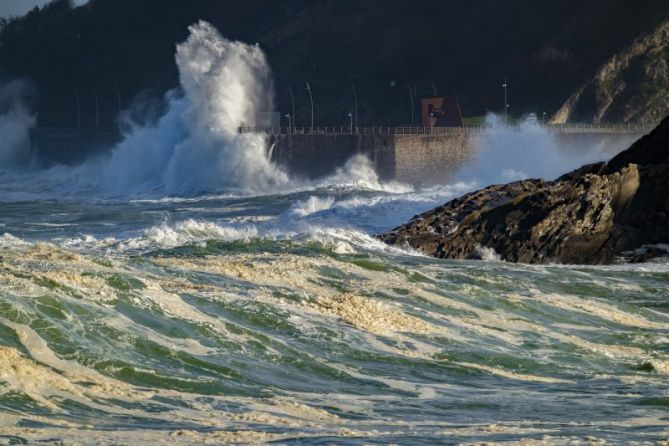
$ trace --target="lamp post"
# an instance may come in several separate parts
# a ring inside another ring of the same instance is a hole
[[[411,126],[415,125],[414,124],[414,97],[413,92],[411,86],[407,80],[407,88],[409,91],[410,102],[411,110]]]
[[[293,90],[291,85],[289,83],[288,88],[291,99],[291,115],[292,119],[294,119],[296,115],[295,114],[295,100]]]
[[[352,85],[352,89],[354,100],[354,105],[355,111],[354,109],[355,117],[355,127],[357,132],[358,124],[358,101],[356,88],[354,84]]]
[[[73,91],[75,98],[76,102],[77,114],[77,127],[81,129],[81,113],[80,100],[78,92],[75,88]]]
[[[99,129],[99,100],[97,90],[94,86],[93,91],[95,100],[96,108],[96,129]]]
[[[350,132],[352,135],[353,131],[353,115],[350,111],[348,114],[348,115],[350,122]]]
[[[288,120],[288,134],[291,134],[292,132],[292,127],[291,114],[286,114],[285,116]]]
[[[117,84],[115,87],[118,109],[118,123],[119,133],[121,130],[121,122],[122,104],[122,100],[120,90],[118,86]]]
[[[504,111],[505,125],[508,125],[508,110],[509,106],[508,101],[508,85],[507,78],[505,75],[504,85],[503,83],[504,93]]]
[[[309,82],[305,80],[306,84],[306,89],[309,93],[310,100],[311,104],[311,121],[310,132],[313,133],[314,123],[314,103],[312,93]]]

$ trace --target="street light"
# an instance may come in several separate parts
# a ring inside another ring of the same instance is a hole
[[[94,86],[93,90],[94,98],[95,98],[96,110],[96,129],[99,129],[99,116],[100,112],[99,107],[99,100],[97,90]]]
[[[350,132],[352,135],[353,131],[353,115],[350,111],[348,114],[348,116],[350,120]]]
[[[309,93],[310,100],[311,104],[311,121],[310,132],[313,133],[314,123],[314,103],[311,89],[308,81],[304,81],[306,82],[306,89]]]
[[[291,114],[286,114],[285,116],[288,120],[288,134],[291,134],[292,132],[292,127]]]
[[[508,101],[508,85],[507,78],[505,75],[504,85],[503,83],[504,93],[504,108],[505,124],[508,125],[508,110],[509,106]]]
[[[77,127],[81,129],[81,113],[80,100],[78,92],[75,88],[73,91],[75,98],[76,102],[77,114]]]
[[[355,114],[355,127],[357,130],[358,126],[358,101],[356,88],[354,84],[352,84],[352,90],[354,98]]]
[[[289,83],[288,88],[291,99],[291,115],[294,120],[295,117],[295,100],[293,90],[291,85]]]
[[[122,104],[122,100],[120,90],[117,84],[115,87],[115,91],[117,100],[118,110],[118,127],[120,133],[121,131],[121,124]]]
[[[410,100],[411,108],[411,126],[415,125],[414,124],[414,97],[412,88],[408,81],[407,82],[407,88],[409,91]]]

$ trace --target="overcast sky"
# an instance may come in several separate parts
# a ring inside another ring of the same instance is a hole
[[[37,5],[41,6],[47,3],[50,0],[0,0],[0,17],[15,16],[23,15],[35,6]],[[75,0],[75,3],[81,4],[88,0]]]

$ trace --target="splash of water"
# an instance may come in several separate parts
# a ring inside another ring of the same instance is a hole
[[[259,111],[272,109],[272,88],[271,71],[260,47],[227,40],[209,23],[200,22],[190,27],[190,37],[177,47],[176,60],[180,75],[181,88],[167,94],[168,110],[155,124],[134,126],[109,157],[90,161],[77,168],[58,166],[46,172],[33,172],[30,181],[6,171],[2,182],[18,183],[19,197],[23,198],[27,188],[38,196],[58,194],[132,197],[165,194],[182,196],[216,192],[252,194],[283,193],[291,191],[335,186],[346,189],[382,191],[397,194],[411,193],[412,188],[395,182],[381,182],[370,160],[358,154],[331,176],[315,182],[298,182],[270,161],[265,136],[257,134],[238,134],[238,127],[253,123]],[[472,188],[530,177],[554,178],[585,163],[606,159],[610,156],[601,144],[587,143],[575,150],[566,151],[553,133],[530,118],[513,127],[505,126],[499,118],[490,115],[486,130],[478,142],[476,160],[462,169],[455,184],[471,184]],[[25,158],[29,152],[26,146],[28,129],[33,122],[20,101],[13,100],[0,120],[0,132],[6,144],[0,143],[0,160],[3,166],[11,166]]]
[[[259,111],[271,109],[271,73],[265,56],[259,47],[224,39],[212,25],[202,21],[189,28],[190,36],[185,42],[177,46],[176,60],[180,75],[182,97],[173,92],[169,96],[169,110],[154,126],[135,128],[115,150],[110,160],[104,167],[104,184],[109,188],[133,189],[139,185],[149,185],[163,189],[170,194],[187,194],[234,189],[255,193],[272,192],[286,187],[290,182],[288,175],[269,161],[264,136],[238,133],[238,128],[253,122]]]
[[[202,21],[190,27],[190,37],[177,47],[176,60],[180,75],[181,95],[172,91],[168,96],[169,107],[166,113],[153,126],[135,126],[127,137],[114,151],[110,160],[103,163],[103,182],[107,190],[130,193],[139,190],[159,190],[175,195],[184,195],[225,190],[247,193],[274,193],[306,188],[336,186],[400,193],[412,190],[408,186],[393,182],[382,183],[368,158],[358,154],[329,177],[314,183],[300,183],[289,177],[288,173],[271,162],[265,137],[258,134],[239,134],[238,128],[254,122],[260,111],[272,109],[272,77],[265,55],[259,47],[225,39],[212,25]]]
[[[359,154],[350,158],[345,165],[337,169],[335,173],[315,183],[315,187],[323,187],[334,186],[357,189],[380,191],[399,194],[413,191],[412,187],[406,184],[394,181],[382,182],[371,161],[367,156]]]
[[[13,81],[0,87],[0,167],[19,167],[28,164],[30,160],[30,151],[29,130],[35,125],[35,118],[30,112],[26,103],[26,96],[30,88],[25,81]]]
[[[53,166],[48,169],[20,173],[10,170],[3,172],[2,182],[15,199],[89,195],[108,197],[135,197],[149,194],[185,196],[219,192],[249,194],[283,193],[296,190],[337,186],[347,188],[394,192],[403,192],[410,189],[397,183],[382,184],[370,161],[362,156],[356,156],[330,177],[316,182],[303,182],[291,179],[286,171],[271,162],[265,136],[260,134],[239,134],[239,127],[254,124],[256,117],[263,111],[273,109],[272,75],[265,55],[259,47],[226,39],[209,23],[202,21],[189,28],[190,34],[187,40],[176,47],[176,62],[179,72],[180,88],[167,93],[165,113],[152,124],[125,122],[129,130],[110,155],[90,159],[80,166]],[[25,161],[30,151],[28,130],[34,124],[20,96],[24,84],[15,83],[0,89],[0,162],[3,167],[13,167]]]
[[[606,160],[612,156],[601,144],[585,142],[574,150],[566,150],[550,129],[541,125],[533,115],[514,126],[505,125],[502,118],[491,114],[486,119],[486,127],[477,146],[477,153],[474,162],[463,167],[458,176],[458,180],[484,185],[514,181],[529,178],[542,178],[551,180],[567,172],[589,163]]]

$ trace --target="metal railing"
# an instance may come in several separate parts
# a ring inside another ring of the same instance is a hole
[[[451,135],[475,133],[480,133],[491,128],[490,126],[480,125],[459,127],[423,127],[409,126],[393,127],[389,126],[359,127],[342,126],[308,127],[239,127],[239,133],[261,133],[271,135]],[[618,133],[629,134],[646,133],[652,130],[655,126],[654,124],[562,124],[558,125],[541,125],[551,131],[563,133]]]
[[[412,135],[423,134],[427,135],[434,134],[457,134],[469,132],[480,132],[484,128],[480,126],[452,127],[412,127],[408,126],[400,127],[383,126],[367,127],[325,126],[327,127],[296,127],[292,128],[286,127],[239,127],[239,133],[263,133],[273,135],[370,135]]]
[[[553,131],[568,133],[646,133],[654,129],[659,123],[655,123],[633,124],[629,123],[615,124],[583,124],[572,123],[568,124],[558,124],[546,125],[545,127]]]

